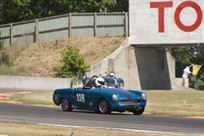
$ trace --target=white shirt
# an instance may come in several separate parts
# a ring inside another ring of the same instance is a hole
[[[189,74],[191,73],[190,68],[188,65],[183,71],[183,73],[182,77],[185,79],[187,79]]]

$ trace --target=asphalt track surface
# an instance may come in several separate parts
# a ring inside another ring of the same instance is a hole
[[[16,104],[0,103],[0,121],[13,121],[22,122],[39,123],[50,124],[63,125],[67,125],[91,127],[114,128],[128,129],[137,130],[151,131],[168,132],[174,132],[190,134],[204,134],[204,119],[197,119],[177,117],[167,116],[151,115],[147,115],[137,116],[130,114],[119,113],[105,114],[99,114],[92,112],[82,111],[64,112],[59,108],[51,108]],[[0,93],[9,92],[20,92],[17,90],[10,90],[0,89]]]

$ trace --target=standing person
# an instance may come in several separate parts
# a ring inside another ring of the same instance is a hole
[[[115,72],[113,71],[112,71],[108,74],[107,78],[108,76],[108,83],[107,81],[108,87],[112,87],[116,88],[114,87],[118,88],[118,83]]]
[[[187,79],[188,79],[189,74],[193,73],[190,71],[190,68],[194,65],[189,65],[191,66],[186,66],[184,70],[183,69],[183,73],[182,78],[183,78],[182,82],[182,86],[184,86],[185,88],[186,80]]]

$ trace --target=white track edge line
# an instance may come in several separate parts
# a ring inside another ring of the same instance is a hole
[[[113,130],[124,131],[131,132],[135,132],[148,133],[163,134],[173,134],[182,135],[186,135],[186,133],[176,132],[175,133],[173,132],[155,131],[151,130],[142,130],[142,129],[140,130],[136,129],[120,128],[113,128],[103,127],[99,127],[83,126],[67,125],[54,124],[42,123],[36,123],[37,125],[46,126],[62,127],[67,128],[83,128],[94,129],[98,129]]]

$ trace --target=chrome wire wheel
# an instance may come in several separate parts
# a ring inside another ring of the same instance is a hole
[[[98,103],[98,109],[99,113],[108,114],[111,112],[109,104],[105,99],[101,99]]]
[[[63,111],[72,111],[71,104],[71,103],[67,98],[63,98],[61,102],[61,107]]]

